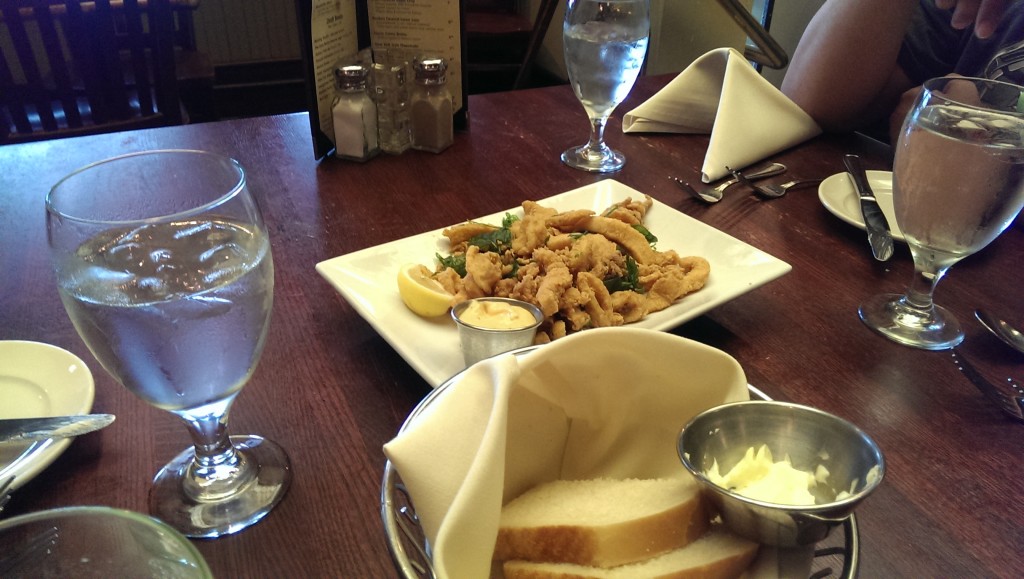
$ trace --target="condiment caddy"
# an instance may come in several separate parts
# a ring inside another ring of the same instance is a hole
[[[409,83],[409,63],[382,53],[375,63],[338,66],[335,70],[336,94],[332,108],[335,138],[335,156],[342,159],[363,162],[383,151],[390,154],[401,154],[409,148],[436,153],[446,150],[454,142],[453,99],[447,84],[447,62],[442,58],[427,57],[415,59],[412,65],[414,83]]]

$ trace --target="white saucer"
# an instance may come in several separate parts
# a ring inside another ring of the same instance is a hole
[[[819,185],[819,200],[828,211],[842,220],[861,229],[865,227],[858,197],[849,173],[844,172],[830,176]],[[892,194],[892,173],[887,171],[880,171],[868,170],[867,174],[870,186],[887,221],[893,238],[900,241],[904,241],[904,236],[895,221]]]
[[[81,359],[67,351],[52,345],[26,341],[0,341],[0,418],[15,418],[82,414],[91,412],[94,396],[94,382],[92,374]],[[71,439],[50,440],[33,443],[0,443],[0,481],[11,475],[15,476],[12,490],[24,485],[56,459],[70,445]]]

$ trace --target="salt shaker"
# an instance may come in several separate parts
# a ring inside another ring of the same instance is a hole
[[[411,99],[412,133],[412,148],[438,153],[450,146],[453,142],[453,113],[452,96],[446,82],[447,62],[442,58],[425,58],[414,63],[416,85]]]
[[[379,153],[377,118],[377,109],[367,90],[368,69],[361,65],[350,65],[335,68],[335,77],[337,93],[332,108],[335,143],[335,156],[346,160],[364,161]]]

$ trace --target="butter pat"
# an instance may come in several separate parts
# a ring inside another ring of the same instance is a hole
[[[801,506],[815,504],[815,499],[809,490],[828,479],[829,471],[821,464],[811,473],[794,468],[787,455],[782,461],[775,462],[767,445],[762,445],[759,449],[749,448],[742,459],[726,474],[722,475],[716,460],[704,474],[710,481],[723,488],[752,499],[771,503]]]

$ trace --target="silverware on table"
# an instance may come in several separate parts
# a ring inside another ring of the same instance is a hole
[[[708,203],[716,203],[721,200],[721,196],[715,197],[700,192],[688,183],[677,177],[671,176],[668,178],[676,183],[679,187],[698,199]]]
[[[25,566],[32,566],[33,570],[38,568],[40,559],[49,556],[58,557],[58,555],[52,555],[55,547],[58,543],[62,532],[56,525],[50,525],[38,534],[34,535],[24,544],[15,549],[0,552],[0,577],[16,576],[20,577],[24,576]],[[49,575],[49,573],[41,573],[41,575]]]
[[[7,477],[2,481],[0,481],[0,514],[11,498],[10,488],[12,487],[15,477],[12,475]]]
[[[975,316],[984,327],[1007,345],[1019,352],[1024,353],[1024,334],[1003,320],[996,317],[983,310],[975,310]]]
[[[776,198],[784,196],[790,189],[806,187],[816,185],[821,183],[822,179],[808,179],[806,180],[793,180],[780,184],[768,183],[770,184],[751,184],[756,193],[765,198]]]
[[[727,166],[727,170],[729,170],[740,183],[749,188],[758,196],[767,199],[772,199],[779,198],[785,195],[788,190],[792,188],[812,185],[820,183],[822,179],[796,180],[792,180],[786,183],[780,184],[756,184],[750,181],[748,176],[737,170],[732,169]]]
[[[853,179],[860,202],[868,238],[874,257],[880,261],[887,261],[893,254],[893,242],[888,223],[871,189],[865,172],[858,156],[847,154],[844,158],[844,163]]]
[[[699,184],[695,186],[677,177],[668,177],[677,183],[680,187],[689,192],[698,198],[708,203],[716,203],[721,200],[726,189],[740,182],[735,176],[727,179],[713,186]],[[764,168],[745,175],[746,178],[751,180],[765,178],[783,173],[787,170],[786,166],[780,163],[772,163]]]
[[[1007,379],[1007,383],[1014,393],[1008,393],[986,379],[954,349],[952,353],[952,358],[955,365],[983,395],[996,405],[1003,412],[1016,420],[1024,422],[1024,390],[1014,379]]]
[[[72,437],[102,429],[114,421],[115,416],[111,414],[91,414],[84,415],[12,419],[0,419],[0,442],[25,442],[43,440],[53,438],[63,438]]]

